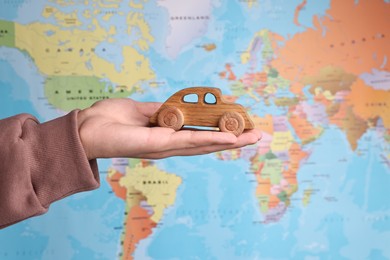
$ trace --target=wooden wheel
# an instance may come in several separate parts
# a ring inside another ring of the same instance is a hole
[[[171,128],[177,131],[181,129],[183,125],[184,121],[184,117],[181,111],[175,107],[166,107],[168,108],[164,108],[161,112],[159,112],[157,120],[159,126]]]
[[[232,133],[237,136],[239,136],[243,131],[245,126],[243,117],[238,113],[236,112],[227,112],[222,115],[222,116],[219,121],[219,129],[223,132],[228,132]]]

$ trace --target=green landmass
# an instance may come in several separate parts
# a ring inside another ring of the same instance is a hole
[[[278,157],[276,155],[271,152],[267,152],[265,155],[265,159],[268,160],[275,159]]]
[[[387,142],[390,142],[390,135],[388,132],[387,135],[386,133],[384,137]]]
[[[268,85],[275,86],[275,88],[280,89],[287,89],[289,88],[291,83],[290,82],[289,80],[282,78],[278,73],[278,75],[277,77],[268,77],[268,79],[267,81]],[[273,72],[270,72],[275,74],[273,76],[277,75]]]
[[[100,81],[100,79],[96,77],[86,76],[51,76],[53,77],[48,77],[45,83],[45,95],[51,105],[64,111],[70,111],[76,109],[83,109],[88,107],[100,100],[111,98],[115,98],[126,97],[132,94],[124,88],[108,86],[108,83]]]
[[[277,196],[279,199],[281,201],[286,203],[289,199],[288,195],[285,191],[281,191]]]
[[[270,160],[266,160],[262,171],[263,176],[269,176],[271,184],[275,185],[280,183],[282,176],[283,162],[279,159],[272,159]]]
[[[299,99],[295,97],[291,98],[287,97],[282,97],[278,98],[275,98],[274,102],[276,106],[281,107],[289,107],[297,105],[299,103]]]
[[[15,47],[15,26],[13,22],[6,21],[4,20],[0,20],[0,46],[13,47]]]
[[[138,167],[136,166],[140,165],[141,161],[141,159],[129,159],[128,162],[128,167],[132,169],[133,168]]]
[[[274,52],[271,41],[270,35],[268,30],[262,30],[263,33],[261,37],[263,42],[262,53],[262,58],[266,60],[270,60],[273,58]]]
[[[268,73],[268,77],[273,78],[277,78],[279,74],[279,72],[274,68],[270,68],[269,72]]]
[[[261,212],[263,213],[268,212],[269,208],[269,197],[266,195],[259,195],[258,197],[257,195],[258,202],[259,200],[260,208]]]

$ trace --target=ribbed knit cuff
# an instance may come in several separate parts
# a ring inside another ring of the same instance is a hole
[[[26,122],[23,128],[23,132],[26,136],[25,142],[29,144],[31,151],[29,155],[31,168],[31,180],[36,194],[43,207],[48,207],[50,203],[75,193],[95,189],[99,186],[99,175],[96,160],[88,161],[79,136],[77,120],[78,109],[63,117],[41,124],[30,123]],[[29,135],[30,131],[33,134]]]

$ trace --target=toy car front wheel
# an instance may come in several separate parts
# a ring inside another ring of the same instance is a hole
[[[234,135],[239,136],[243,131],[245,126],[243,117],[238,113],[236,112],[227,112],[222,115],[222,116],[219,121],[219,127],[220,131],[233,133]]]
[[[183,125],[184,121],[184,117],[182,113],[178,108],[174,107],[166,107],[168,108],[164,108],[161,112],[159,112],[157,120],[159,126],[171,128],[177,131],[181,129]]]

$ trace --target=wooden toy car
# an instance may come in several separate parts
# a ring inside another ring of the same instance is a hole
[[[179,130],[184,126],[219,127],[220,131],[226,132],[230,132],[238,136],[246,129],[253,129],[254,125],[244,108],[238,104],[228,102],[224,100],[220,89],[209,87],[192,87],[178,91],[168,99],[150,119],[151,125],[156,125],[171,128],[175,130]]]

